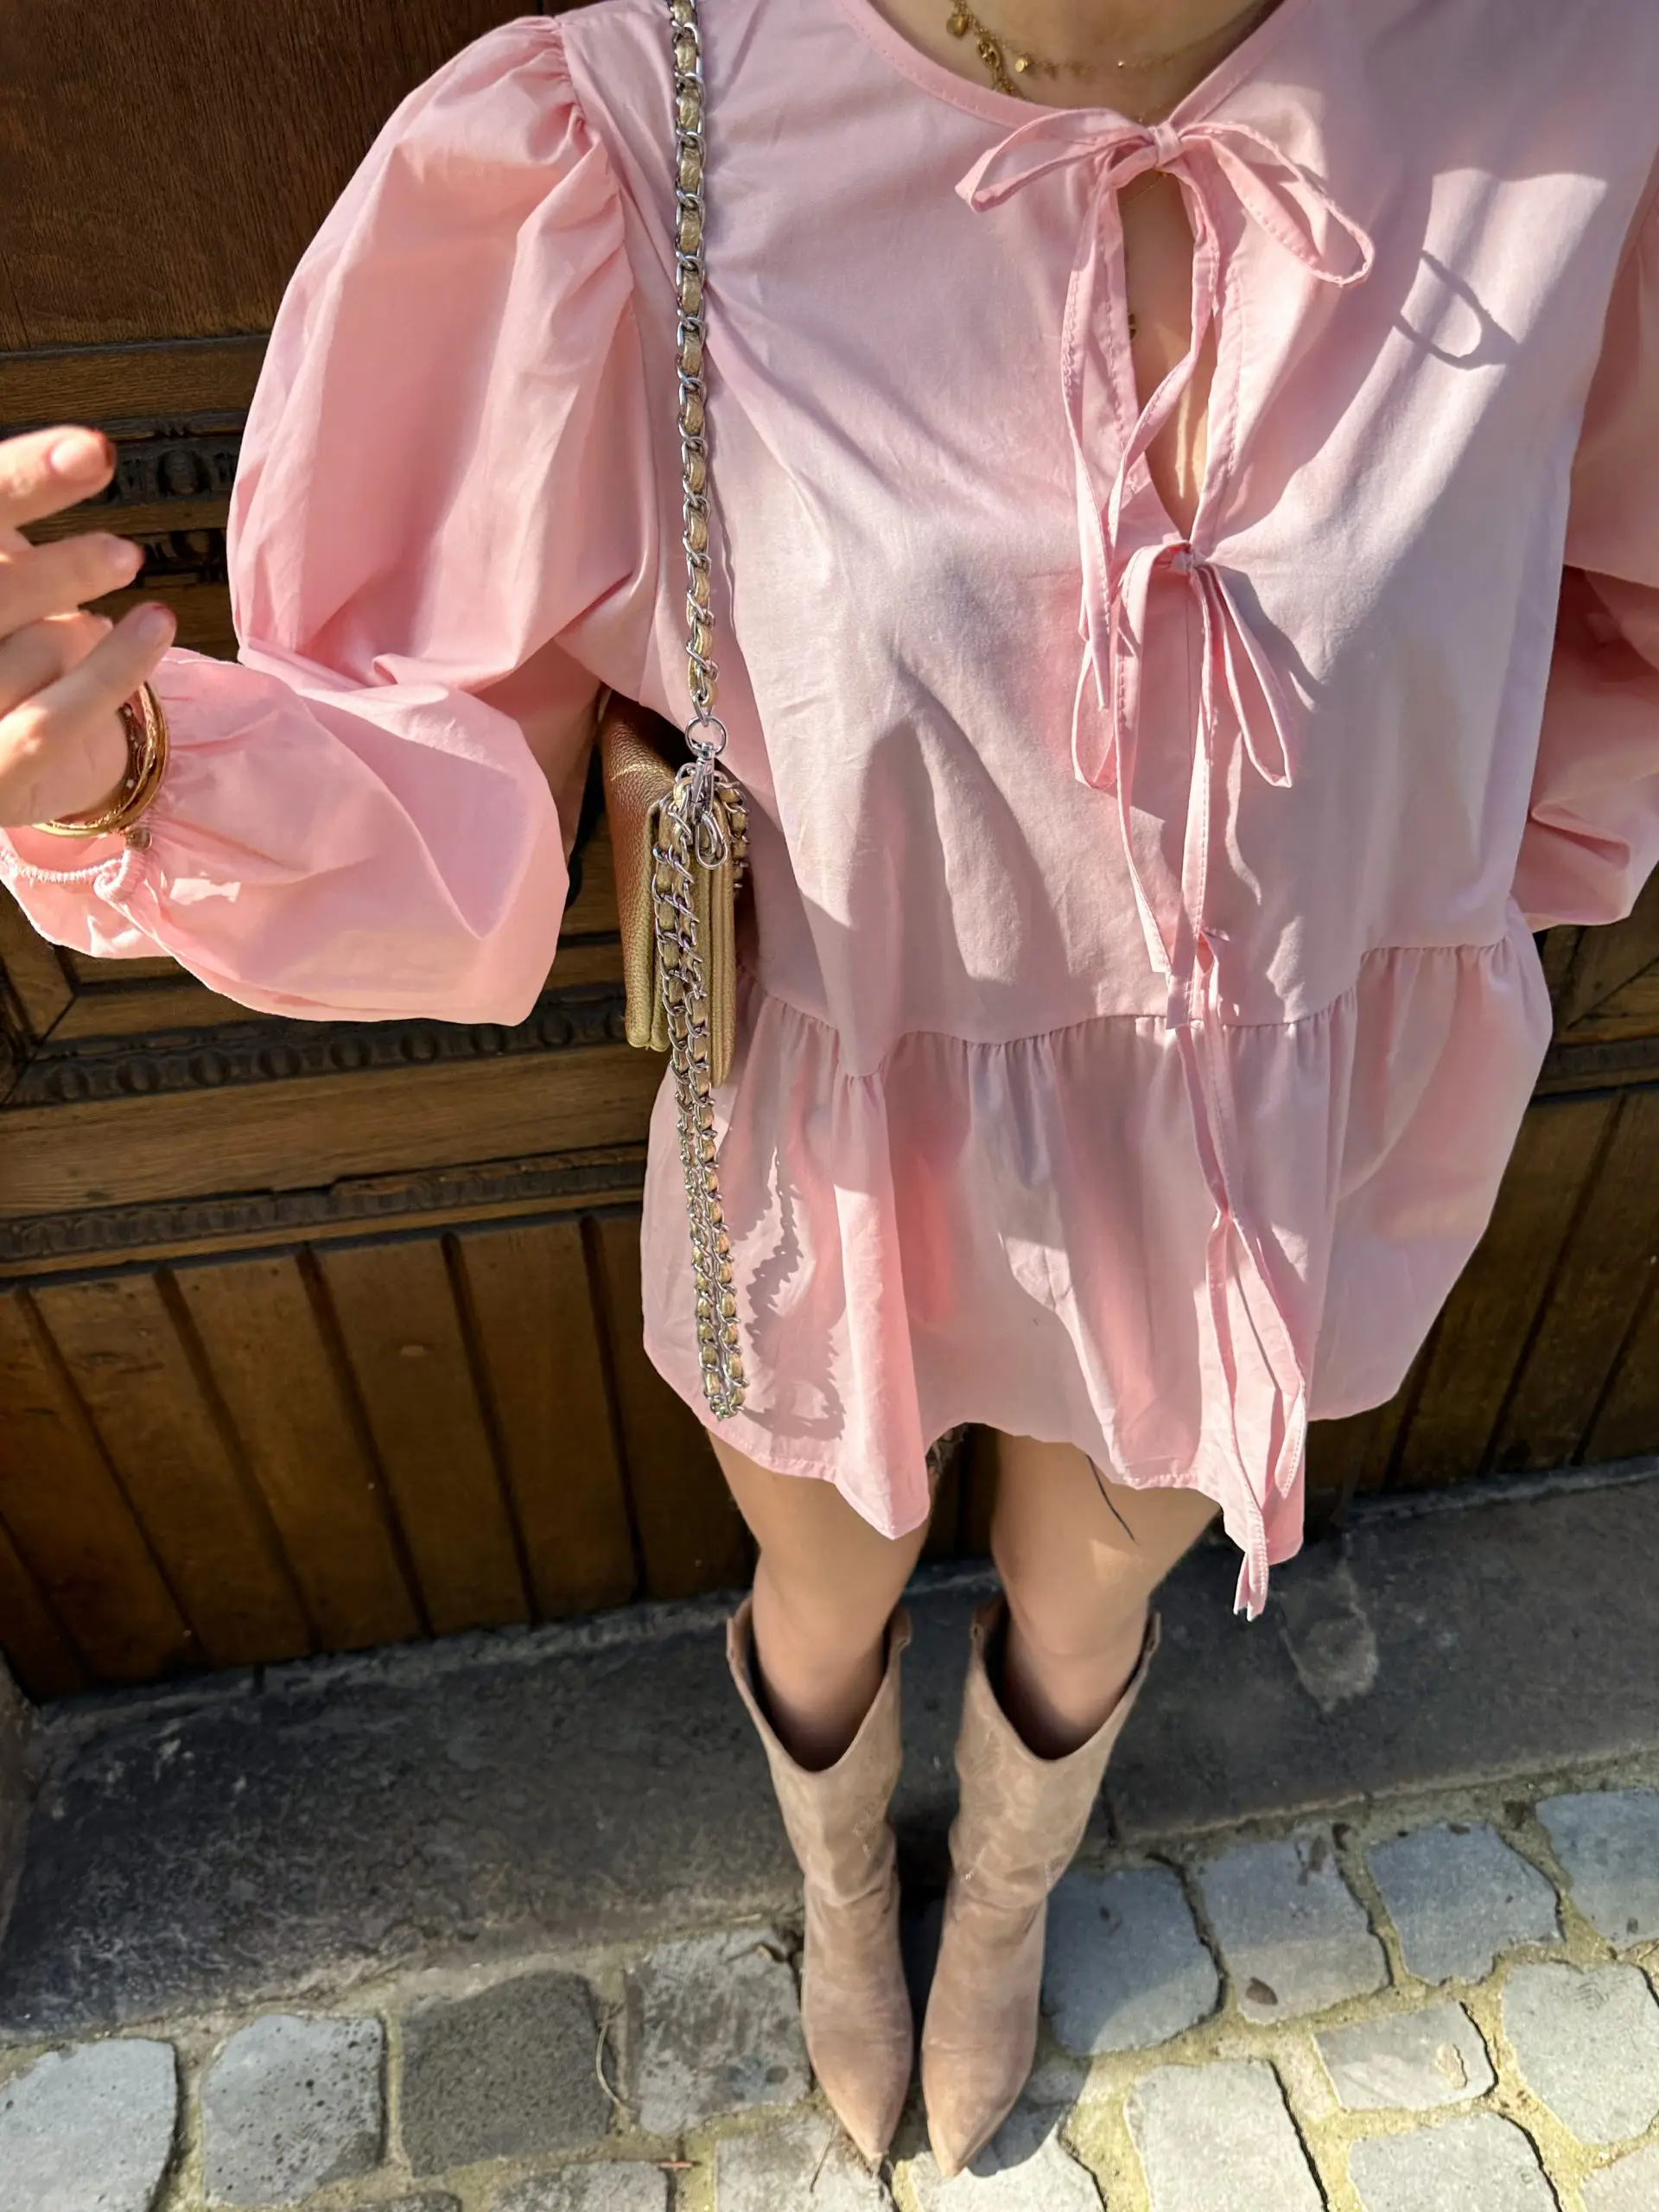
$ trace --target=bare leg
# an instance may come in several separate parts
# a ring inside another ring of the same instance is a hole
[[[711,1435],[723,1473],[760,1550],[753,1589],[753,1635],[768,1715],[791,1757],[805,1767],[827,1769],[847,1750],[875,1697],[885,1671],[885,1630],[921,1550],[925,1528],[895,1541],[880,1535],[825,1480],[772,1473]]]
[[[1027,1745],[1042,1758],[1060,1758],[1088,1740],[1109,1714],[1139,1660],[1152,1592],[1202,1532],[1217,1510],[1211,1500],[1191,1490],[1138,1490],[1114,1482],[1074,1447],[1001,1435],[998,1440],[998,1485],[990,1543],[1009,1607],[1009,1625],[998,1694],[1010,1720]]]

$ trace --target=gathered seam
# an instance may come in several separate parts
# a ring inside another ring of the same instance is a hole
[[[1359,975],[1319,1007],[1277,1020],[1217,1023],[1224,1032],[1242,1033],[1275,1030],[1289,1033],[1327,1021],[1355,998],[1369,965],[1397,956],[1487,959],[1511,950],[1511,938],[1505,935],[1491,941],[1456,944],[1395,944],[1370,948],[1362,957]],[[895,1056],[911,1040],[935,1039],[988,1052],[1039,1043],[1103,1024],[1122,1024],[1156,1029],[1166,1028],[1165,1015],[1154,1010],[1131,1012],[1097,1012],[1042,1029],[1000,1039],[976,1039],[946,1028],[912,1027],[901,1032],[870,1070],[845,1073],[844,1079],[851,1081],[879,1079]],[[773,1003],[829,1034],[839,1045],[841,1034],[833,1020],[823,1014],[804,1007],[765,982],[751,963],[739,958],[739,971],[760,998]]]

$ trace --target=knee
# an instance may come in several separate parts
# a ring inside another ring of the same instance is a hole
[[[1065,1565],[1022,1558],[1017,1547],[994,1547],[994,1558],[1013,1623],[1021,1644],[1040,1662],[1054,1669],[1088,1665],[1117,1656],[1122,1647],[1143,1634],[1150,1593],[1143,1578],[1132,1574],[1081,1572],[1076,1560]]]
[[[768,1641],[785,1640],[799,1662],[832,1666],[861,1656],[880,1641],[893,1609],[893,1599],[884,1592],[873,1592],[840,1580],[830,1581],[796,1563],[762,1550],[755,1573],[756,1601],[766,1616]]]

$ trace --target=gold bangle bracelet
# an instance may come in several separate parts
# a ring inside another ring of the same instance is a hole
[[[147,682],[118,710],[128,745],[128,769],[114,802],[94,815],[58,817],[30,825],[44,834],[86,840],[119,833],[130,846],[142,849],[149,843],[149,833],[140,819],[156,798],[165,772],[168,752],[168,730],[165,713],[151,685]]]

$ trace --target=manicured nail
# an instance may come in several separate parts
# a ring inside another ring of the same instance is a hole
[[[114,448],[107,437],[98,430],[77,429],[57,440],[48,450],[48,463],[55,474],[68,478],[82,478],[99,470],[108,471],[114,464]]]
[[[139,607],[130,619],[130,632],[136,643],[145,647],[169,643],[175,627],[175,618],[170,609],[162,602],[149,602]]]

